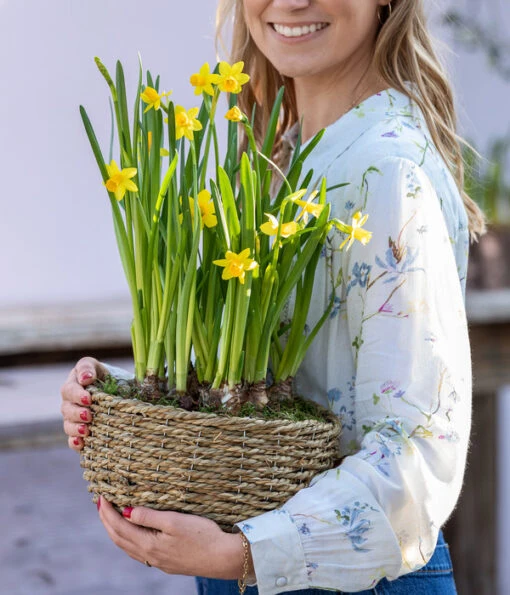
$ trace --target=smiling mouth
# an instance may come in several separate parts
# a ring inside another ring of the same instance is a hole
[[[293,38],[300,37],[314,33],[323,29],[330,25],[327,23],[315,23],[308,25],[291,27],[287,25],[283,25],[275,23],[271,23],[272,27],[278,34],[288,38]]]

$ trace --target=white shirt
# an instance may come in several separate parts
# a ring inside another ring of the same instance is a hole
[[[332,409],[342,420],[341,452],[344,457],[339,467],[321,474],[280,508],[237,524],[250,541],[259,592],[264,595],[314,587],[356,591],[372,588],[383,576],[391,580],[424,566],[433,554],[440,528],[452,513],[461,490],[471,425],[471,363],[464,299],[469,239],[466,212],[453,179],[431,141],[423,116],[404,94],[391,89],[371,97],[330,126],[303,169],[313,168],[316,184],[326,175],[328,187],[347,182],[347,186],[328,192],[332,215],[348,223],[357,209],[370,214],[365,227],[374,234],[366,247],[356,241],[348,252],[337,250],[343,236],[336,231],[330,235],[316,274],[309,328],[320,318],[335,291],[334,309],[313,343],[296,378],[296,391]]]

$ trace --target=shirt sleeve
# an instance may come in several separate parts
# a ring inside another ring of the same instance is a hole
[[[283,507],[237,524],[250,541],[259,592],[264,595],[314,587],[354,592],[371,588],[384,576],[390,581],[424,566],[432,556],[440,529],[455,507],[463,481],[471,421],[471,361],[463,294],[448,230],[435,189],[421,167],[408,160],[388,157],[378,163],[370,187],[352,193],[357,207],[370,215],[365,227],[374,233],[366,247],[357,242],[339,257],[344,276],[343,293],[355,371],[356,451],[343,459],[340,466],[314,478],[310,486],[297,493]],[[335,352],[323,356],[335,359]]]
[[[122,381],[129,381],[134,379],[134,374],[125,370],[122,368],[108,364],[104,362],[101,362],[111,376],[117,380]]]

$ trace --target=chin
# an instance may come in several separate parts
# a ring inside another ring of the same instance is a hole
[[[295,78],[311,76],[315,73],[315,69],[308,67],[308,68],[301,63],[297,64],[293,64],[285,63],[283,64],[273,63],[274,67],[276,68],[280,75],[286,77],[291,78]]]

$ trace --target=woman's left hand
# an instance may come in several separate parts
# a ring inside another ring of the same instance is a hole
[[[242,575],[243,567],[243,547],[240,534],[230,534],[225,532],[213,521],[199,516],[174,512],[158,511],[143,507],[125,508],[122,514],[118,513],[105,498],[100,498],[99,511],[100,518],[113,542],[134,559],[142,563],[147,563],[167,573],[211,578],[236,579]]]

